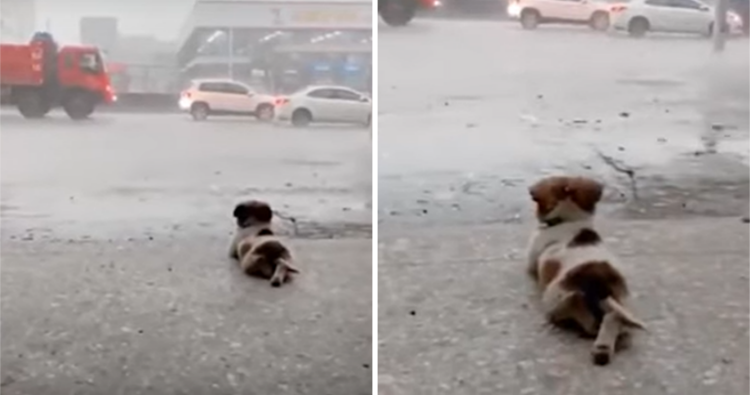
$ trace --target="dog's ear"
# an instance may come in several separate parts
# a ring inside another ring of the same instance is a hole
[[[240,222],[242,222],[249,217],[249,209],[245,203],[240,203],[235,206],[233,213],[233,217],[234,217]]]
[[[604,186],[596,180],[584,177],[569,178],[566,187],[566,193],[579,208],[590,213],[594,213],[596,205],[602,198]]]
[[[568,192],[567,187],[568,183],[566,178],[562,177],[547,177],[537,182],[530,187],[528,191],[532,199],[537,205],[537,209],[540,215],[545,215],[556,207],[558,203],[568,197]]]

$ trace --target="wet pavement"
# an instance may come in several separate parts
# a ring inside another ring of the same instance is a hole
[[[656,36],[637,41],[620,35],[594,34],[585,28],[546,26],[529,33],[513,23],[430,21],[418,20],[414,25],[399,30],[381,26],[379,76],[379,217],[382,224],[464,223],[517,221],[528,212],[525,189],[531,180],[544,174],[569,172],[593,175],[608,182],[607,211],[628,218],[742,215],[747,213],[748,185],[748,42],[744,39],[732,40],[719,60],[712,57],[710,43],[703,38]],[[417,49],[421,55],[404,67],[403,59]],[[634,180],[625,173],[634,171]]]
[[[75,123],[58,114],[31,123],[5,110],[0,119],[2,134],[2,377],[0,383],[2,394],[245,394],[369,394],[371,390],[371,186],[370,137],[366,128],[316,127],[305,130],[259,124],[251,120],[226,118],[197,124],[179,115],[98,114],[89,122]],[[241,274],[227,257],[234,203],[251,197],[268,201],[283,215],[275,221],[286,235],[302,273],[290,284],[278,290]]]
[[[371,166],[370,136],[367,129],[343,127],[314,127],[303,130],[282,126],[264,125],[247,118],[216,118],[204,123],[195,123],[185,115],[125,114],[97,114],[88,122],[75,123],[58,113],[39,122],[30,122],[9,111],[2,111],[2,209],[5,228],[17,233],[32,227],[39,238],[51,228],[84,237],[95,237],[88,228],[93,221],[98,235],[123,236],[122,229],[131,229],[130,237],[191,230],[213,234],[224,231],[232,225],[231,210],[240,199],[255,198],[268,201],[285,216],[297,220],[297,237],[325,238],[347,236],[370,236]],[[279,221],[292,234],[295,228],[290,221]]]
[[[708,40],[686,37],[655,36],[637,41],[614,34],[594,34],[586,28],[543,26],[535,32],[523,31],[514,23],[419,20],[404,29],[380,28],[379,46],[379,317],[379,385],[381,394],[561,394],[578,395],[619,394],[743,394],[748,392],[748,221],[748,41],[731,41],[722,57],[712,59]],[[635,295],[634,309],[648,323],[650,332],[636,336],[633,349],[621,354],[609,368],[595,368],[588,359],[589,343],[550,329],[543,321],[521,257],[533,222],[527,187],[542,175],[562,173],[594,176],[607,184],[600,212],[604,238],[621,258]]]

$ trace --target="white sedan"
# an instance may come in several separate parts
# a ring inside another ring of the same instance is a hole
[[[614,29],[627,31],[631,36],[640,37],[649,32],[684,33],[700,34],[710,36],[714,27],[714,8],[709,5],[698,0],[635,0],[612,5],[610,13]],[[727,15],[727,25],[731,33],[742,30],[742,19],[735,13],[730,11]]]
[[[275,113],[278,121],[289,121],[296,126],[306,126],[313,122],[330,123],[350,123],[370,126],[372,114],[372,100],[367,96],[350,88],[339,86],[310,86],[288,96],[277,98],[275,104]]]

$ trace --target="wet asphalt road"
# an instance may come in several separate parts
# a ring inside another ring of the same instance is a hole
[[[419,20],[404,29],[380,27],[379,92],[379,221],[387,226],[517,221],[529,212],[525,189],[532,180],[549,173],[576,173],[593,175],[607,182],[607,211],[630,218],[743,215],[747,212],[748,182],[748,40],[732,40],[721,58],[712,58],[710,44],[706,39],[678,36],[652,36],[639,41],[615,34],[594,34],[586,28],[543,26],[534,32],[524,31],[515,23]],[[634,169],[634,182],[621,170]],[[615,166],[606,165],[600,154],[615,161]],[[408,56],[418,50],[420,57]]]
[[[379,393],[385,395],[445,394],[664,395],[746,394],[749,390],[748,279],[748,224],[740,219],[748,211],[748,41],[732,41],[720,59],[710,59],[710,43],[703,39],[663,36],[634,40],[616,35],[595,35],[586,28],[543,26],[536,32],[522,31],[516,24],[420,20],[405,29],[379,29],[379,182],[378,187]],[[591,174],[607,184],[598,227],[610,249],[622,259],[622,268],[633,291],[633,310],[649,325],[649,332],[637,334],[633,345],[606,368],[593,367],[588,354],[591,343],[548,327],[540,313],[537,292],[525,274],[524,249],[533,224],[527,186],[545,174]]]
[[[140,233],[173,233],[175,228],[203,231],[213,234],[230,226],[232,206],[241,199],[255,198],[272,202],[273,208],[298,221],[298,236],[321,238],[369,234],[371,187],[371,140],[367,129],[345,127],[314,127],[304,130],[260,124],[248,118],[218,118],[198,124],[185,115],[168,114],[162,115],[148,114],[134,115],[98,113],[88,122],[75,123],[59,113],[39,122],[28,122],[10,110],[2,110],[2,157],[3,217],[17,233],[28,227],[37,227],[37,238],[50,228],[89,237],[111,232],[113,237],[124,236],[122,229],[131,229],[130,237],[138,237]],[[92,222],[97,224],[95,232],[86,229]],[[289,221],[281,224],[293,231]]]
[[[317,127],[306,130],[262,125],[247,119],[218,119],[199,124],[177,115],[98,114],[89,122],[75,123],[58,114],[32,123],[4,109],[0,118],[2,133],[2,394],[108,394],[369,394],[371,390],[371,188],[370,135],[364,128]],[[265,199],[287,219],[275,220],[288,239],[302,272],[292,284],[277,290],[264,281],[245,278],[227,257],[234,203],[249,198]]]

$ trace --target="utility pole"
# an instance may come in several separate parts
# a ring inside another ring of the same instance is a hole
[[[228,44],[229,48],[228,59],[228,68],[229,78],[233,80],[234,78],[234,29],[229,27],[228,36]]]
[[[728,27],[726,22],[727,20],[728,0],[717,0],[714,10],[715,11],[713,29],[712,36],[713,34],[713,49],[714,53],[720,53],[724,51],[726,44],[726,40],[727,36],[726,31]]]

